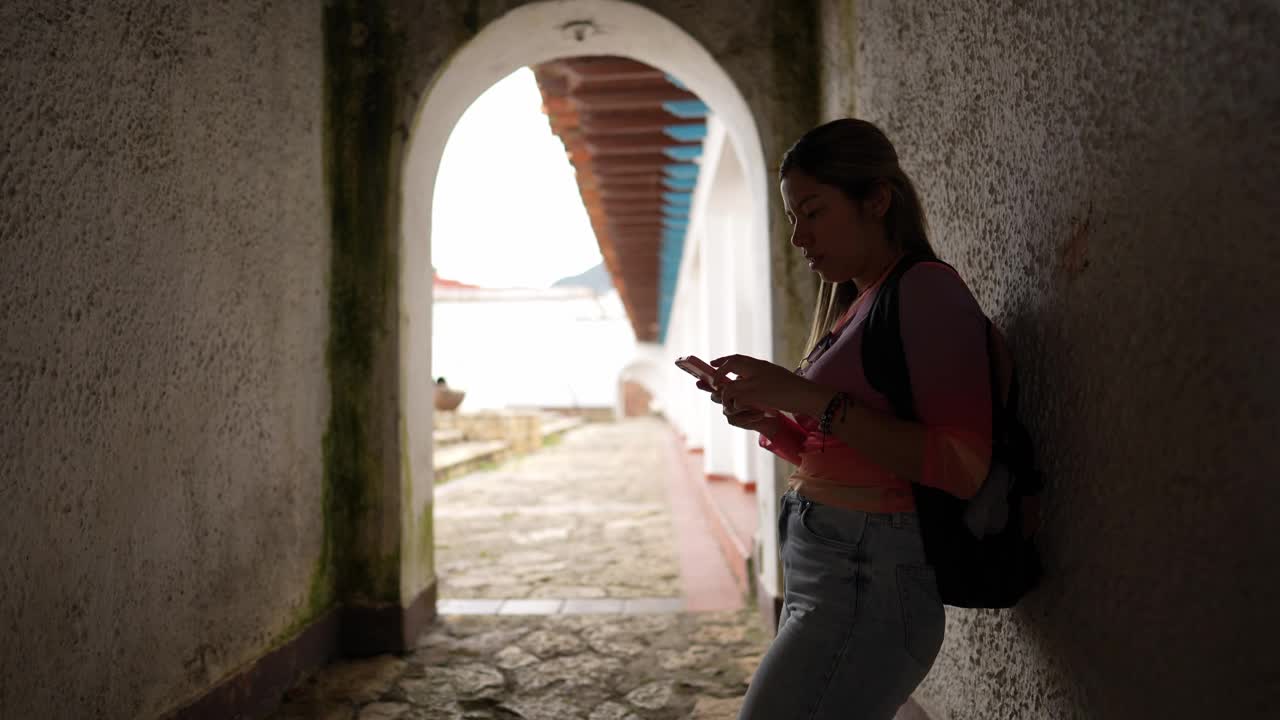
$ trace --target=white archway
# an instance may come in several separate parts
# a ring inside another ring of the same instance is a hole
[[[627,382],[632,382],[643,388],[653,399],[661,397],[665,376],[661,367],[650,358],[641,356],[622,368],[618,378],[618,396],[615,402],[616,411],[619,416],[623,415],[625,400],[621,386]]]
[[[411,599],[424,589],[432,574],[431,542],[421,542],[430,532],[428,516],[433,490],[432,477],[433,382],[430,371],[432,331],[431,221],[433,197],[441,156],[454,126],[473,101],[489,87],[518,68],[559,58],[584,55],[615,55],[633,58],[672,74],[707,103],[724,128],[743,166],[749,184],[751,237],[744,240],[759,249],[763,272],[767,278],[767,175],[757,126],[744,98],[713,56],[682,28],[653,11],[621,0],[563,0],[531,3],[517,8],[486,26],[445,64],[436,76],[414,118],[402,180],[403,191],[400,248],[400,366],[402,469],[402,598]]]

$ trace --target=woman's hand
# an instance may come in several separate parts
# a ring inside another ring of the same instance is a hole
[[[732,355],[711,360],[710,364],[718,370],[719,381],[716,385],[720,402],[725,406],[726,412],[766,408],[817,417],[835,392],[831,389],[817,384],[773,363],[743,355]],[[732,380],[727,379],[729,372],[738,376]]]
[[[769,439],[773,439],[781,428],[781,419],[775,414],[770,414],[763,410],[749,407],[736,407],[723,404],[720,390],[716,387],[712,387],[700,379],[697,384],[697,388],[711,393],[712,401],[722,405],[722,410],[727,422],[733,426],[760,433]]]

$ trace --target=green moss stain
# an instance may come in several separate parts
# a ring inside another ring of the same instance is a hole
[[[422,580],[426,587],[434,576],[434,504],[428,501],[424,506],[416,521],[417,529],[417,545],[418,561]]]
[[[821,26],[818,49],[819,79],[823,112],[820,121],[826,121],[842,116],[856,116],[856,99],[854,91],[857,57],[857,19],[856,4],[854,0],[824,0],[818,13]]]
[[[468,0],[465,5],[462,16],[463,27],[473,36],[477,34],[480,28],[479,9],[477,0]]]
[[[771,272],[775,285],[773,298],[778,309],[775,313],[775,355],[790,363],[800,354],[808,328],[807,322],[814,295],[808,272],[789,242],[790,231],[785,221],[776,187],[776,172],[783,152],[806,131],[818,124],[821,100],[819,74],[820,14],[815,4],[803,13],[786,3],[779,3],[773,8],[770,41],[772,59],[770,88],[774,95],[769,128],[764,140],[771,192],[769,214]]]
[[[312,591],[312,601],[324,607],[336,601],[399,600],[399,552],[383,553],[378,546],[377,526],[384,520],[378,488],[385,472],[376,435],[381,412],[375,392],[379,359],[394,351],[387,327],[388,311],[396,296],[391,216],[392,196],[391,158],[395,108],[393,87],[394,53],[385,6],[378,1],[334,0],[325,7],[326,76],[325,165],[333,243],[330,270],[330,333],[327,352],[331,397],[330,417],[324,440],[324,548]]]

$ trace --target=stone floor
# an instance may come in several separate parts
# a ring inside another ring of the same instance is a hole
[[[402,658],[387,656],[333,665],[291,693],[274,720],[733,720],[767,641],[753,615],[744,611],[694,614],[499,616],[445,616],[421,641],[416,651]]]
[[[591,424],[567,432],[559,443],[494,469],[459,478],[437,489],[435,500],[436,565],[441,599],[484,599],[529,598],[560,600],[603,598],[679,598],[681,589],[664,474],[670,472],[661,451],[670,431],[660,420],[645,418],[613,423]]]
[[[335,663],[290,693],[275,720],[490,720],[732,720],[768,641],[753,610],[680,613],[684,601],[666,476],[674,467],[662,449],[670,444],[669,430],[659,420],[643,419],[609,424],[592,424],[568,432],[560,442],[495,469],[458,478],[437,489],[434,508],[441,617],[410,655]]]

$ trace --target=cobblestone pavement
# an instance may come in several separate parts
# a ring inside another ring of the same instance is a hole
[[[387,656],[335,664],[290,693],[275,720],[732,720],[766,643],[758,622],[747,611],[699,614],[506,616],[494,615],[445,617],[422,638],[416,651],[402,658]]]
[[[565,434],[560,442],[494,469],[461,477],[437,488],[435,496],[436,563],[440,598],[675,598],[681,590],[664,473],[669,472],[662,451],[668,430],[659,419],[643,418],[582,426]]]
[[[768,641],[753,610],[679,614],[681,589],[673,526],[665,486],[663,444],[669,441],[662,421],[644,419],[585,426],[568,432],[560,442],[493,470],[466,475],[436,489],[435,524],[442,615],[410,654],[335,663],[289,693],[274,720],[732,720]],[[449,614],[448,608],[466,608],[481,614]]]

